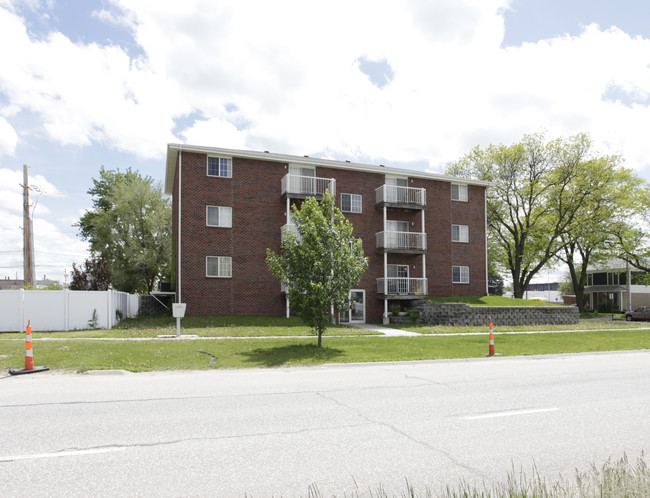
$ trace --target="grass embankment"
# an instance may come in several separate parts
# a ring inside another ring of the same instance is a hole
[[[331,327],[324,339],[324,347],[319,349],[308,328],[294,320],[264,317],[230,317],[183,319],[182,333],[202,336],[197,340],[156,339],[158,334],[175,334],[175,328],[160,318],[127,320],[111,331],[79,331],[67,333],[34,333],[35,364],[68,371],[82,371],[100,369],[121,369],[136,371],[318,365],[327,363],[395,361],[485,357],[488,350],[487,328],[484,335],[470,336],[375,337],[353,337],[364,331],[345,327]],[[507,356],[621,350],[650,349],[650,330],[629,329],[615,331],[607,330],[567,333],[496,335],[496,350],[500,355]],[[1,334],[0,339],[0,369],[19,368],[24,364],[24,334]],[[247,338],[247,334],[269,338]],[[277,335],[302,336],[296,339]],[[331,337],[343,333],[349,337]],[[220,339],[228,336],[239,337],[231,339]]]
[[[472,306],[505,306],[509,307],[518,306],[560,306],[556,304],[543,301],[509,298],[507,297],[487,295],[489,296],[462,296],[440,297],[430,297],[425,299],[437,303],[463,303]]]

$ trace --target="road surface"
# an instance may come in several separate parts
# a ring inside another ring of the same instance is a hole
[[[5,496],[306,496],[310,485],[316,485],[323,496],[364,493],[381,485],[390,493],[405,492],[405,478],[418,490],[438,490],[446,484],[456,485],[461,478],[473,483],[503,481],[512,468],[530,473],[533,463],[542,477],[573,476],[576,467],[583,469],[626,454],[633,460],[643,450],[650,451],[650,351],[632,352],[329,366],[303,368],[227,370],[133,374],[116,372],[102,375],[46,373],[0,378],[0,495]]]

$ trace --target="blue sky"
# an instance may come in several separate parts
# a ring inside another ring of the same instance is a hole
[[[374,0],[314,2],[246,0],[207,3],[197,0],[156,2],[116,0],[0,0],[0,197],[0,278],[22,278],[21,188],[23,163],[30,166],[30,182],[43,192],[34,197],[36,275],[60,280],[88,256],[72,225],[92,203],[86,192],[102,165],[110,169],[131,167],[162,183],[167,142],[178,142],[334,158],[438,172],[477,145],[517,142],[524,134],[545,130],[552,137],[588,132],[600,153],[618,153],[646,179],[650,179],[650,143],[646,137],[650,122],[650,4],[644,1],[564,0],[443,0],[391,2]]]

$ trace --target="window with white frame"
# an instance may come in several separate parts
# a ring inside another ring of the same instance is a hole
[[[409,265],[389,264],[387,266],[387,278],[409,278]]]
[[[407,221],[387,220],[386,223],[386,231],[391,232],[409,232],[409,224]]]
[[[465,242],[465,243],[469,242],[469,227],[466,225],[456,225],[452,224],[452,241],[455,242]]]
[[[356,213],[362,213],[362,195],[356,194],[351,194],[341,193],[341,211],[345,212]]]
[[[460,283],[464,284],[469,283],[469,266],[452,266],[452,283]]]
[[[223,157],[211,156],[207,156],[207,175],[215,177],[232,178],[232,159]]]
[[[468,202],[468,186],[463,184],[451,184],[451,199],[457,201]]]
[[[211,277],[228,278],[232,277],[232,257],[214,256],[206,256],[206,276]]]
[[[216,206],[206,206],[206,225],[214,227],[223,227],[232,228],[232,207]]]

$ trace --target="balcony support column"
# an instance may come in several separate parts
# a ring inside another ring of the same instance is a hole
[[[423,247],[427,248],[429,246],[426,242],[425,218],[425,210],[422,210],[422,231],[423,235],[425,238],[424,242]],[[423,266],[422,272],[423,270],[422,278],[426,279],[427,278],[426,271],[426,253],[425,253],[423,254],[422,255],[422,268]],[[425,295],[428,294],[428,289],[425,289]]]
[[[384,272],[383,270],[384,278],[384,295],[386,295],[388,291],[387,270],[387,262],[388,256],[386,252],[384,252]],[[389,324],[388,311],[388,300],[385,296],[384,301],[384,305],[383,324]],[[383,228],[384,234],[386,233],[387,215],[387,208],[384,204],[383,211]],[[384,239],[384,245],[386,242]]]

